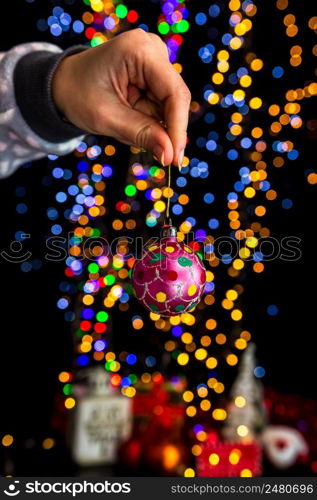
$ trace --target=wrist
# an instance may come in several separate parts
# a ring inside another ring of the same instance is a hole
[[[64,120],[70,122],[68,114],[68,108],[67,104],[72,93],[71,89],[72,87],[72,72],[70,68],[72,61],[71,61],[74,56],[67,56],[60,62],[55,71],[52,78],[51,88],[52,96],[53,101],[57,109],[62,116]]]
[[[14,73],[14,86],[16,102],[20,112],[25,121],[33,131],[44,140],[54,143],[64,142],[71,139],[85,134],[83,130],[69,123],[64,122],[62,118],[62,113],[64,113],[65,92],[61,86],[64,85],[62,81],[58,84],[58,92],[57,103],[53,97],[53,91],[52,86],[55,74],[64,59],[70,57],[70,55],[85,49],[83,46],[77,46],[60,53],[53,53],[45,50],[31,51],[21,58],[15,68]]]

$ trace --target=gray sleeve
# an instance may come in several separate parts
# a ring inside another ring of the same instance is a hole
[[[74,150],[83,138],[83,135],[72,139],[61,142],[51,142],[46,140],[36,133],[28,124],[23,117],[21,111],[17,105],[14,86],[14,73],[16,66],[22,57],[34,51],[47,51],[53,54],[58,54],[63,51],[55,45],[44,43],[28,43],[17,46],[5,53],[0,53],[0,177],[5,177],[11,174],[22,164],[26,162],[44,157],[49,154],[60,155],[64,155]]]

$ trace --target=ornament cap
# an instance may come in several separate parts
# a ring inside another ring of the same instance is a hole
[[[176,227],[172,225],[171,221],[169,221],[169,223],[163,225],[161,229],[161,236],[162,238],[171,237],[176,237],[177,235],[177,229]]]

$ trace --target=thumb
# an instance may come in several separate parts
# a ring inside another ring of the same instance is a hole
[[[122,106],[116,106],[116,111],[112,117],[112,122],[113,134],[115,138],[124,143],[137,146],[150,151],[161,164],[165,166],[172,162],[174,156],[172,143],[166,131],[158,122],[148,115],[134,109]]]

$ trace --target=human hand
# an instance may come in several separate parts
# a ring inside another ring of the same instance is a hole
[[[78,127],[90,133],[110,136],[126,144],[137,146],[148,150],[164,165],[171,163],[181,166],[183,161],[190,101],[190,93],[182,78],[169,61],[166,46],[158,36],[139,29],[135,29],[124,33],[97,47],[69,56],[62,60],[54,75],[52,86],[53,98],[57,106],[66,119]],[[166,129],[158,122],[164,121]]]

